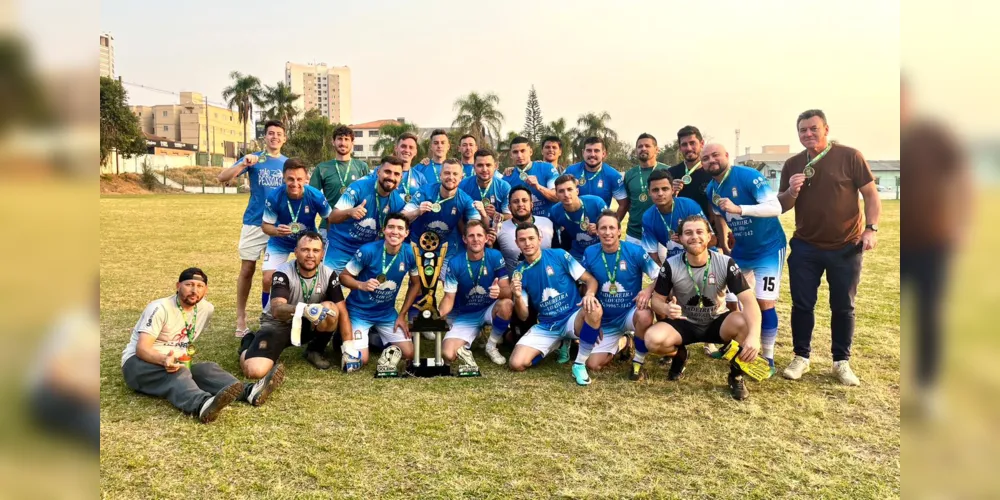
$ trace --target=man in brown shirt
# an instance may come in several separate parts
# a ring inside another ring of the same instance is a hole
[[[785,378],[796,380],[809,370],[810,347],[815,320],[814,313],[821,277],[825,271],[830,293],[833,372],[844,385],[861,385],[848,363],[855,324],[854,300],[860,278],[863,252],[875,249],[881,203],[871,170],[861,153],[855,149],[828,141],[829,126],[822,110],[808,110],[798,116],[797,125],[800,142],[806,149],[786,161],[783,167],[779,189],[779,199],[785,212],[795,207],[796,229],[790,243],[791,252],[788,258],[790,292],[793,303],[791,321],[795,358],[782,374]],[[858,198],[859,191],[864,199],[865,218],[863,223]]]

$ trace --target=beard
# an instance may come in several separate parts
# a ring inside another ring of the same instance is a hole
[[[637,158],[641,161],[647,161],[650,159],[651,155],[648,151],[644,151],[637,154]]]

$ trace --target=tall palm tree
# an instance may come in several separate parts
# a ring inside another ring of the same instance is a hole
[[[379,156],[384,156],[393,154],[397,138],[405,132],[409,132],[414,134],[418,134],[419,130],[415,124],[403,122],[405,123],[391,123],[381,126],[379,130],[379,138],[374,146],[374,150],[379,151]],[[420,158],[420,151],[415,158]]]
[[[454,108],[458,113],[452,125],[476,137],[478,144],[494,143],[500,138],[500,130],[504,121],[504,117],[498,109],[499,99],[497,95],[491,92],[482,95],[472,92],[466,96],[458,99],[454,102]]]
[[[259,79],[251,75],[245,75],[238,71],[232,71],[229,76],[233,80],[233,84],[223,90],[222,96],[230,109],[237,108],[239,121],[242,125],[244,132],[244,149],[247,143],[247,125],[252,114],[254,105],[262,106],[263,90]]]
[[[569,128],[564,117],[546,124],[543,129],[543,136],[556,136],[561,140],[563,147],[562,155],[559,159],[559,165],[566,166],[571,162],[573,157],[573,142],[578,132],[575,128]]]
[[[293,121],[297,114],[297,110],[293,103],[301,96],[292,92],[290,87],[283,82],[279,82],[273,86],[267,85],[262,95],[263,106],[265,106],[264,116],[268,119],[272,119],[281,121],[287,129],[291,129]]]
[[[608,112],[604,111],[598,113],[588,113],[579,116],[577,122],[578,128],[574,143],[574,151],[578,158],[582,155],[583,141],[588,137],[599,137],[609,142],[618,140],[617,133],[609,127],[607,122],[611,122],[611,118]]]

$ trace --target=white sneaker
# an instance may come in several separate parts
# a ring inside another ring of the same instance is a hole
[[[479,367],[478,366],[471,351],[468,347],[461,347],[457,352],[457,358],[463,362],[465,366],[475,367]]]
[[[797,380],[804,374],[810,371],[810,359],[799,356],[795,356],[793,360],[789,365],[782,373],[783,377],[792,380]]]
[[[711,343],[705,343],[703,347],[704,351],[707,356],[711,356],[717,352],[719,351],[719,349],[718,345]]]
[[[860,386],[860,381],[856,375],[855,375],[850,367],[848,359],[840,361],[834,362],[832,371],[842,384],[850,386]]]
[[[491,342],[487,342],[485,349],[486,354],[488,355],[492,362],[498,365],[502,365],[506,363],[505,357],[500,353],[496,344]]]

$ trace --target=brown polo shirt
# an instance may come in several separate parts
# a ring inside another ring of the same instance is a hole
[[[874,181],[870,167],[860,152],[852,148],[835,143],[826,156],[813,165],[817,172],[802,188],[795,202],[795,216],[796,228],[793,236],[822,249],[833,250],[859,241],[864,228],[859,193],[860,188]],[[787,160],[783,166],[780,182],[779,193],[788,189],[790,176],[802,172],[807,162],[805,150]]]

